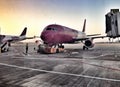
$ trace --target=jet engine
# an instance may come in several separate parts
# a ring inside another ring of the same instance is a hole
[[[86,42],[84,43],[85,47],[90,48],[92,48],[94,45],[92,41],[92,40],[89,39],[84,41]]]

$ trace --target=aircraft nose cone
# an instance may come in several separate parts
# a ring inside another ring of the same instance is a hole
[[[45,35],[44,34],[40,34],[42,35],[40,36],[43,41],[46,39]]]
[[[50,36],[48,32],[43,32],[41,35],[41,39],[45,42],[47,43],[49,39]]]
[[[41,35],[41,39],[46,43],[52,43],[52,41],[54,38],[54,34],[50,32],[43,32]]]

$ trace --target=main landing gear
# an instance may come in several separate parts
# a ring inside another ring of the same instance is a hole
[[[88,50],[88,47],[84,46],[83,45],[83,50]]]

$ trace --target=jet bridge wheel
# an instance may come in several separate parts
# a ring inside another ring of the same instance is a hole
[[[83,50],[87,50],[89,49],[85,46],[83,46]]]

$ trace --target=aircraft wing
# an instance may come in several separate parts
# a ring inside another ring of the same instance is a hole
[[[29,39],[34,39],[36,37],[31,37],[19,36],[7,36],[7,35],[3,38],[2,38],[1,42],[3,43],[8,42],[12,43],[11,42],[13,43],[24,40]]]
[[[91,37],[91,39],[93,39],[102,38],[102,39],[106,37],[109,37],[107,36],[94,36],[96,37]]]
[[[25,37],[25,39],[34,39],[35,37],[36,36],[32,37]]]
[[[93,34],[91,35],[86,35],[89,36],[97,36],[102,34]]]
[[[83,41],[88,39],[92,39],[93,41],[93,39],[102,38],[102,39],[108,36],[93,36],[95,37],[91,37],[81,38],[77,38],[73,40],[78,41]]]
[[[90,38],[75,38],[74,41],[83,41],[88,39]]]

